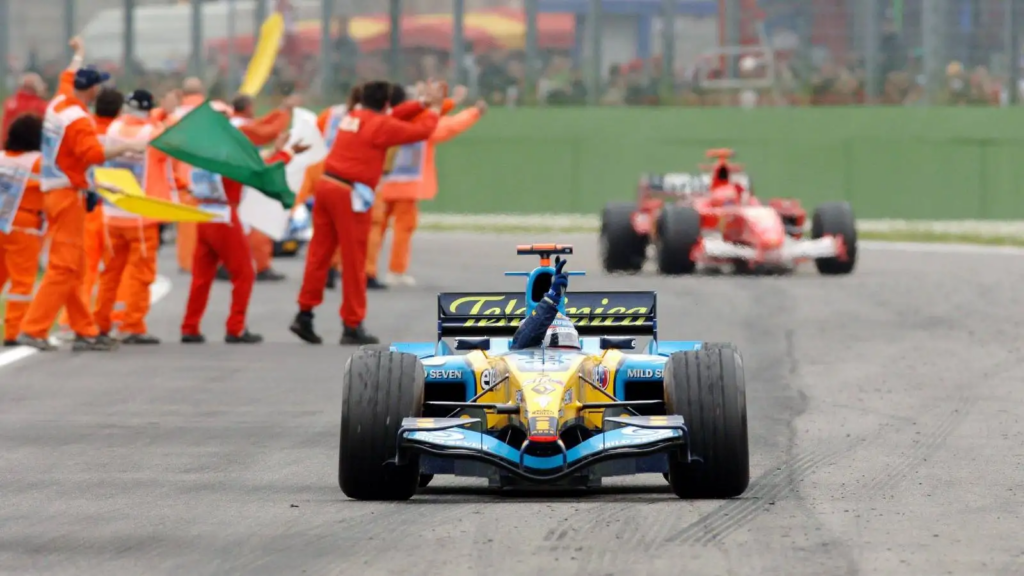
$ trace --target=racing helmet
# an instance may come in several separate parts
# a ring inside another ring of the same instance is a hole
[[[558,313],[552,323],[548,328],[544,337],[543,344],[544,347],[572,348],[580,349],[581,347],[578,333],[570,319],[561,313]]]

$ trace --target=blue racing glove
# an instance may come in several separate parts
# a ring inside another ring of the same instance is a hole
[[[555,274],[552,280],[551,286],[546,296],[556,304],[559,304],[564,293],[568,285],[568,274],[563,272],[566,261],[556,256],[556,261]]]
[[[87,213],[93,212],[96,207],[100,202],[101,198],[96,192],[92,191],[86,191],[86,209]]]

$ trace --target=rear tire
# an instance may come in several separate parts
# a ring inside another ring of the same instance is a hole
[[[745,395],[745,379],[742,357],[734,345],[726,343],[706,343],[701,350],[672,353],[666,365],[664,380],[666,413],[681,415],[688,429],[691,455],[700,458],[702,462],[687,463],[684,458],[670,458],[668,479],[674,493],[681,498],[696,499],[710,499],[731,498],[742,495],[749,485],[749,452]]]
[[[407,500],[416,493],[420,478],[419,455],[410,454],[403,465],[384,464],[396,456],[399,429],[403,418],[421,416],[424,397],[424,368],[415,355],[388,351],[360,350],[353,355],[346,365],[343,387],[339,460],[339,485],[344,494],[350,498],[361,500]]]
[[[816,209],[812,218],[812,239],[818,239],[828,235],[840,236],[845,243],[847,254],[847,260],[843,261],[837,258],[826,258],[816,259],[815,263],[820,275],[836,275],[849,274],[855,269],[857,250],[857,237],[855,216],[849,202],[833,202],[820,205]]]
[[[701,237],[701,219],[699,213],[691,207],[667,205],[662,211],[657,222],[657,256],[659,272],[666,275],[672,275],[693,274],[696,268],[696,263],[692,260],[691,255],[694,248],[699,242]]]
[[[638,234],[633,226],[632,216],[636,209],[635,204],[617,202],[607,204],[602,212],[601,233],[600,239],[602,263],[606,272],[611,273],[619,272],[634,273],[642,270],[646,257],[646,250],[649,240],[646,236]]]

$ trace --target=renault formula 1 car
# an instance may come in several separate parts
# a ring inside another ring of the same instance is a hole
[[[789,273],[804,261],[814,260],[818,271],[825,275],[850,274],[855,267],[857,236],[853,211],[848,203],[836,202],[819,205],[811,218],[811,239],[805,238],[807,212],[795,198],[772,198],[765,206],[754,194],[750,179],[740,166],[729,161],[733,151],[726,149],[708,150],[708,156],[718,159],[714,165],[701,167],[709,171],[701,174],[678,173],[649,175],[642,178],[638,190],[638,203],[610,203],[604,209],[601,226],[601,243],[604,268],[609,272],[638,272],[646,261],[648,245],[654,244],[659,271],[664,274],[691,274],[700,266],[717,271],[728,268],[740,273]]]
[[[497,488],[537,485],[587,488],[600,486],[603,477],[661,472],[680,498],[731,498],[743,494],[750,480],[744,368],[740,353],[733,345],[690,341],[658,341],[655,292],[575,292],[566,295],[560,310],[572,320],[581,337],[581,348],[539,348],[509,351],[511,336],[549,289],[555,269],[550,266],[550,254],[572,254],[571,245],[519,246],[518,254],[540,256],[542,264],[531,272],[506,273],[527,277],[525,293],[439,293],[437,342],[407,342],[361,349],[347,363],[344,375],[338,480],[343,493],[352,499],[407,500],[439,474],[487,478]],[[643,353],[634,353],[639,336],[652,337]],[[454,337],[454,349],[445,339]]]

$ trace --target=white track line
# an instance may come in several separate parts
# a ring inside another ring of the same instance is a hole
[[[20,346],[11,349],[0,354],[0,368],[12,364],[41,352],[37,349],[29,346]],[[170,293],[172,287],[172,283],[167,277],[158,275],[156,279],[150,288],[150,296],[151,304],[156,304]],[[57,344],[56,338],[51,335],[50,340],[52,344]]]

